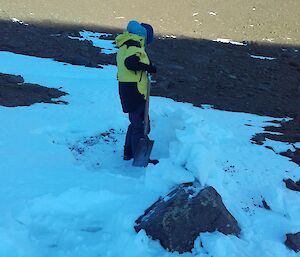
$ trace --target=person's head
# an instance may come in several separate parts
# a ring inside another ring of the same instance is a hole
[[[153,42],[154,36],[152,25],[144,23],[140,23],[135,20],[131,20],[128,24],[127,26],[127,30],[130,34],[131,33],[144,37],[146,45],[147,45]]]
[[[147,33],[146,40],[146,44],[148,45],[153,42],[154,38],[154,32],[153,27],[149,24],[145,23],[141,23],[141,25],[145,28]]]
[[[135,20],[131,20],[128,24],[127,27],[127,31],[130,33],[135,34],[139,36],[144,37],[146,40],[147,35],[147,31],[146,30],[140,23]]]

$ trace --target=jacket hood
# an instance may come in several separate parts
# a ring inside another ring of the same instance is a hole
[[[146,36],[146,44],[148,45],[152,43],[154,39],[154,32],[153,27],[149,24],[145,23],[141,23],[141,24],[146,30],[147,35]]]
[[[142,48],[143,47],[145,46],[145,38],[143,36],[139,36],[135,34],[131,33],[130,33],[126,31],[122,34],[118,35],[115,40],[117,46],[120,47],[127,41],[132,40],[140,43]]]

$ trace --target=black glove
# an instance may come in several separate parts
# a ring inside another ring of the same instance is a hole
[[[147,72],[152,73],[156,73],[157,71],[156,67],[155,67],[151,62],[149,66],[148,64],[147,71]]]

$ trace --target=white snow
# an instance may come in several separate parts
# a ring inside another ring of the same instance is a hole
[[[285,234],[300,231],[300,204],[299,193],[286,189],[281,179],[287,178],[300,179],[299,167],[284,157],[249,141],[255,133],[263,132],[263,125],[275,118],[215,110],[211,108],[198,108],[186,103],[178,103],[166,98],[151,97],[151,138],[155,139],[153,157],[161,159],[159,165],[144,168],[133,168],[130,162],[122,161],[123,140],[128,123],[127,116],[122,113],[118,95],[115,66],[106,66],[102,69],[75,66],[51,60],[0,51],[0,72],[22,75],[26,82],[36,83],[49,87],[61,88],[70,94],[62,97],[69,105],[35,104],[29,107],[18,107],[14,108],[0,107],[1,130],[0,135],[0,168],[1,172],[0,187],[0,257],[94,257],[176,257],[206,257],[277,256],[296,257],[295,253],[284,246]],[[179,183],[193,181],[196,177],[202,184],[214,186],[221,195],[226,206],[237,220],[242,230],[241,237],[227,236],[217,232],[201,234],[197,239],[192,253],[179,254],[167,252],[159,243],[148,238],[143,230],[137,235],[133,228],[134,222],[154,201],[163,196]],[[272,211],[259,208],[262,198],[266,200]],[[270,141],[270,147],[278,144]],[[199,247],[201,240],[204,248]]]
[[[105,54],[112,54],[117,52],[117,49],[111,40],[102,39],[99,37],[105,37],[111,35],[111,34],[95,32],[85,31],[81,31],[80,34],[81,37],[75,37],[69,36],[69,38],[73,39],[77,39],[82,41],[86,40],[90,40],[95,47],[99,47],[103,48],[102,51]]]
[[[263,41],[273,42],[274,40],[274,38],[263,38]]]
[[[28,24],[23,22],[23,21],[20,20],[16,18],[12,18],[11,20],[15,23],[23,24],[23,25],[27,26]]]
[[[282,142],[266,139],[266,143],[265,141],[264,146],[268,146],[273,148],[276,153],[280,153],[285,152],[288,150],[294,151],[295,149],[293,145],[294,144]]]
[[[216,16],[218,14],[216,13],[211,11],[207,13],[211,14],[210,15]]]
[[[170,38],[175,39],[178,37],[174,35],[163,35],[163,38]]]
[[[253,58],[263,60],[274,60],[277,58],[269,57],[261,56],[253,55],[249,55]]]
[[[232,45],[246,46],[247,44],[235,41],[230,40],[232,39],[227,39],[217,38],[216,40],[212,40],[216,42],[227,43],[234,44]]]

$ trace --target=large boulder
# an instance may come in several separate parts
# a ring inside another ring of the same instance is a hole
[[[300,250],[300,232],[293,234],[287,234],[286,237],[285,245],[289,248],[295,251],[295,252],[299,252]]]
[[[223,204],[221,197],[213,187],[201,188],[199,183],[186,183],[178,186],[165,197],[161,198],[145,211],[145,213],[136,220],[135,230],[138,232],[142,229],[146,230],[146,234],[155,240],[159,240],[162,246],[169,251],[177,251],[180,253],[191,251],[194,246],[194,241],[201,233],[208,232],[218,231],[224,234],[232,234],[238,236],[240,233],[240,229],[236,220],[229,212]]]

